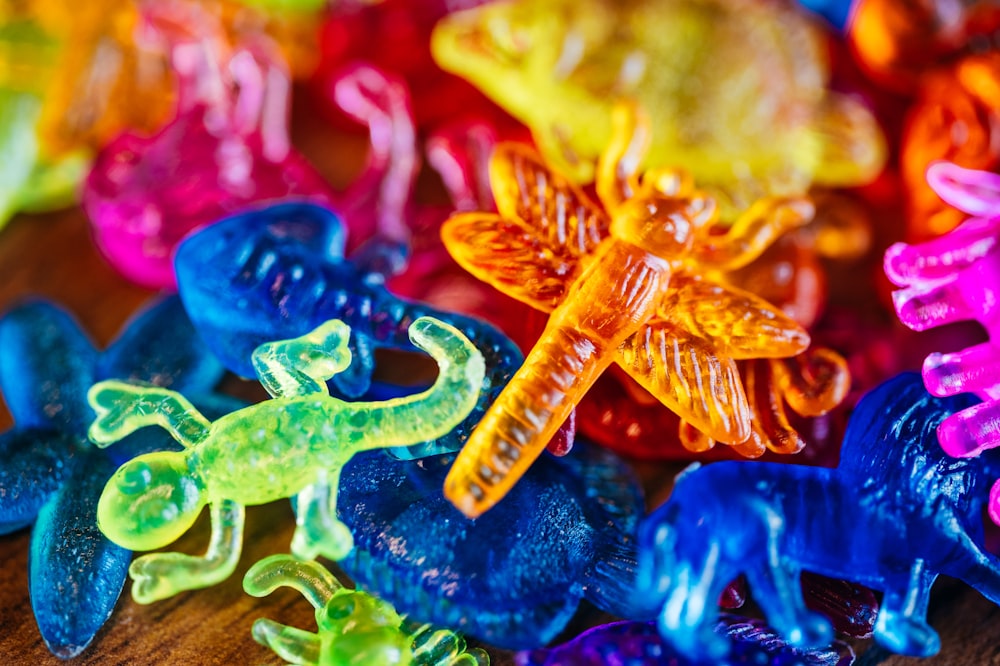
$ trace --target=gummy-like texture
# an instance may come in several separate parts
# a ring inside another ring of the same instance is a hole
[[[38,135],[45,153],[56,155],[86,147],[99,149],[123,131],[153,132],[169,119],[175,96],[174,83],[165,49],[157,37],[148,35],[147,14],[173,15],[180,24],[185,22],[184,16],[196,12],[200,18],[186,25],[193,26],[221,21],[232,40],[257,39],[265,33],[277,41],[296,72],[309,68],[315,46],[315,35],[309,21],[292,15],[268,15],[231,0],[93,0],[83,3],[65,0],[32,0],[28,5],[31,15],[61,46],[58,65],[45,91]]]
[[[802,195],[812,182],[834,185],[860,184],[876,176],[885,158],[884,142],[871,114],[855,100],[829,92],[820,33],[790,4],[711,0],[628,1],[592,0],[525,1],[492,3],[443,18],[432,35],[432,53],[441,66],[466,78],[529,127],[546,160],[579,182],[593,179],[593,163],[612,136],[612,106],[620,98],[635,99],[652,114],[656,135],[645,163],[650,166],[685,166],[703,186],[721,186],[733,195],[740,209],[763,194]]]
[[[751,416],[751,437],[731,449],[743,457],[757,457],[769,450],[779,454],[798,453],[809,444],[824,450],[810,450],[809,457],[836,456],[841,440],[837,437],[831,446],[811,435],[814,418],[824,415],[845,401],[852,380],[845,359],[833,350],[815,344],[795,358],[741,361],[739,367]],[[785,235],[748,266],[722,276],[729,283],[767,300],[808,330],[814,326],[825,305],[827,288],[825,270],[820,260],[850,260],[867,251],[871,234],[863,208],[841,196],[819,195],[816,218],[808,225]],[[619,452],[648,459],[690,459],[692,450],[704,455],[716,442],[678,419],[623,372],[609,372],[601,378],[576,409],[580,432]],[[681,447],[672,446],[674,440],[663,435],[679,431]],[[715,451],[718,456],[730,453]]]
[[[82,651],[109,617],[124,584],[131,553],[107,540],[96,527],[96,511],[99,494],[119,463],[134,455],[173,446],[170,438],[154,431],[134,435],[115,452],[101,452],[87,442],[86,428],[92,416],[85,393],[95,380],[110,376],[120,376],[183,389],[193,395],[207,395],[224,371],[200,342],[176,297],[163,301],[132,320],[107,350],[100,354],[70,316],[54,306],[40,302],[19,306],[0,319],[0,387],[16,426],[0,436],[0,533],[8,533],[35,522],[29,558],[29,586],[32,606],[41,635],[52,653],[67,659]],[[198,401],[214,414],[224,413],[236,401]]]
[[[516,123],[468,82],[441,69],[431,57],[430,36],[434,25],[450,12],[483,4],[483,0],[384,0],[365,6],[344,3],[328,12],[320,30],[320,65],[311,79],[320,109],[329,104],[328,81],[335,72],[348,63],[362,61],[403,80],[413,96],[414,122],[420,130],[437,129],[458,119],[466,121],[472,118],[502,125],[505,130]]]
[[[784,464],[722,462],[687,471],[679,477],[670,499],[647,519],[640,532],[639,588],[661,609],[657,622],[662,636],[688,658],[718,658],[728,651],[727,641],[713,633],[719,592],[737,575],[745,573],[756,600],[773,627],[795,645],[809,647],[825,646],[833,637],[828,620],[804,607],[798,578],[802,569],[851,580],[885,591],[873,634],[884,647],[906,655],[929,656],[939,651],[939,637],[926,621],[928,597],[935,578],[942,573],[964,581],[995,602],[1000,602],[1000,560],[983,550],[982,509],[996,461],[957,460],[946,455],[937,444],[935,430],[944,417],[975,402],[971,397],[935,398],[926,392],[918,374],[910,373],[894,377],[865,396],[851,417],[838,469],[823,469]]]
[[[1000,221],[1000,175],[965,169],[943,162],[934,165],[927,173],[928,183],[944,200],[964,213],[974,216],[946,235],[919,245],[895,244],[885,252],[885,271],[891,282],[903,288],[893,293],[893,302],[901,322],[908,327],[920,331],[964,320],[977,320],[986,330],[989,341],[952,353],[934,353],[925,358],[922,375],[928,390],[935,395],[948,396],[971,391],[985,401],[944,419],[938,431],[941,446],[952,456],[975,456],[987,449],[1000,446],[1000,348]],[[1000,523],[1000,485],[999,481],[994,487],[989,508],[994,521]]]
[[[335,560],[343,557],[352,549],[351,531],[335,517],[340,469],[357,451],[405,445],[442,436],[467,416],[476,403],[485,372],[481,353],[455,328],[426,316],[410,324],[411,341],[438,361],[440,375],[424,393],[384,401],[347,403],[328,395],[325,381],[350,365],[349,328],[343,321],[330,320],[303,337],[261,344],[253,353],[253,363],[259,380],[274,399],[231,413],[211,423],[179,393],[160,388],[136,386],[112,379],[93,385],[87,396],[97,415],[89,430],[91,440],[104,447],[147,425],[161,425],[184,447],[184,451],[143,455],[122,466],[108,483],[97,507],[98,526],[113,542],[137,550],[150,550],[169,545],[191,527],[205,505],[211,508],[212,538],[205,557],[162,552],[138,558],[129,569],[135,601],[145,604],[186,590],[210,586],[230,576],[241,552],[245,507],[297,495],[299,516],[291,548],[294,555],[308,559],[320,554]]]
[[[266,596],[279,587],[286,586],[298,590],[315,608],[318,633],[311,633],[264,619],[257,619],[253,626],[254,639],[291,663],[321,666],[478,666],[487,666],[491,662],[486,652],[480,649],[467,650],[463,636],[447,630],[434,629],[431,625],[409,622],[388,603],[361,590],[347,590],[320,563],[297,560],[287,555],[274,555],[258,562],[249,569],[243,581],[244,591],[256,597]]]
[[[442,487],[452,456],[437,456],[415,461],[393,461],[376,451],[357,455],[344,467],[337,506],[339,516],[355,535],[355,548],[339,565],[359,586],[387,600],[413,620],[453,629],[498,647],[527,649],[539,647],[556,638],[573,616],[583,598],[618,617],[649,619],[652,610],[638,606],[635,585],[635,537],[637,524],[644,511],[641,488],[629,467],[612,453],[581,442],[565,457],[542,456],[500,506],[473,521],[460,514],[443,495]]]
[[[966,216],[942,203],[924,179],[927,168],[936,161],[949,160],[967,168],[997,170],[1000,166],[1000,98],[996,82],[1000,81],[1000,55],[987,46],[1000,27],[1000,12],[994,2],[953,3],[946,0],[858,0],[848,35],[856,59],[867,74],[883,88],[916,95],[903,123],[903,133],[900,148],[900,165],[906,192],[909,239],[923,241],[954,229]]]
[[[135,283],[154,288],[173,287],[172,255],[176,244],[192,230],[238,210],[275,199],[293,197],[333,205],[333,195],[325,181],[290,144],[287,119],[290,79],[272,44],[261,37],[230,46],[220,23],[209,13],[191,6],[185,14],[170,3],[159,9],[147,8],[148,19],[157,35],[168,44],[179,89],[175,118],[152,136],[130,132],[118,136],[100,152],[85,183],[82,200],[92,224],[98,246],[112,265]]]
[[[942,202],[925,178],[928,168],[937,161],[947,160],[968,168],[996,171],[1000,166],[1000,117],[997,112],[1000,101],[996,82],[1000,80],[1000,54],[989,52],[983,54],[969,55],[953,65],[930,72],[922,80],[918,96],[908,113],[900,153],[901,170],[906,188],[909,237],[914,240],[924,240],[950,231],[967,217],[962,212]]]
[[[384,281],[405,263],[405,250],[401,246],[376,239],[350,257],[344,257],[344,228],[336,216],[324,208],[305,204],[282,204],[228,218],[189,237],[177,249],[175,265],[180,295],[202,337],[229,369],[243,376],[253,376],[251,354],[256,346],[267,341],[298,336],[329,319],[341,319],[351,327],[351,365],[332,379],[333,394],[356,399],[369,390],[377,349],[414,350],[406,332],[410,323],[421,316],[432,316],[456,326],[476,345],[486,360],[487,374],[478,403],[467,419],[430,446],[440,451],[458,449],[523,360],[521,352],[507,337],[485,322],[398,298],[384,287]],[[416,446],[409,452],[397,450],[399,456],[426,455],[426,446]]]
[[[0,151],[5,155],[0,170],[0,228],[18,211],[39,211],[57,208],[70,204],[75,197],[75,190],[85,171],[87,161],[84,155],[76,153],[54,161],[45,159],[40,153],[35,131],[43,101],[41,95],[53,65],[55,46],[35,23],[25,20],[0,21]]]
[[[794,321],[758,297],[725,284],[714,275],[747,265],[785,232],[806,223],[813,215],[812,203],[803,199],[760,199],[723,234],[718,234],[716,201],[694,187],[688,175],[672,170],[648,170],[641,180],[630,167],[643,156],[646,123],[621,106],[616,115],[616,135],[599,164],[597,188],[603,208],[523,145],[504,144],[494,151],[489,174],[500,214],[466,213],[452,216],[441,230],[445,245],[460,265],[502,291],[550,315],[545,331],[516,374],[470,436],[446,482],[445,493],[465,515],[477,516],[498,502],[529,466],[605,368],[615,362],[652,395],[711,438],[729,444],[743,443],[751,434],[750,412],[735,359],[789,357],[807,348],[809,337]]]
[[[552,648],[519,653],[516,657],[517,666],[642,666],[656,664],[669,664],[673,666],[696,666],[703,663],[690,660],[677,653],[658,634],[654,622],[630,622],[626,621],[599,626],[588,630],[567,643]],[[712,630],[732,640],[731,649],[724,659],[715,663],[731,666],[851,666],[854,662],[854,652],[848,645],[838,641],[828,649],[805,650],[794,647],[759,620],[723,614]]]
[[[923,0],[916,2],[901,0],[857,0],[847,34],[856,60],[879,85],[897,91],[912,91],[928,72],[950,60],[958,59],[969,53],[985,51],[976,44],[977,39],[990,36],[998,26],[999,13],[993,2],[950,3],[946,0]]]

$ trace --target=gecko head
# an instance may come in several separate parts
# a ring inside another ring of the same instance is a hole
[[[109,539],[122,547],[138,551],[160,548],[174,541],[191,527],[206,502],[202,485],[189,469],[184,452],[158,452],[140,456],[121,466],[108,482],[99,500],[97,514],[98,526]]]

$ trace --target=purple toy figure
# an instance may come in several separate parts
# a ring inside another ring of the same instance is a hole
[[[682,656],[658,635],[655,622],[622,621],[592,628],[567,643],[551,648],[519,652],[515,659],[517,666],[650,666],[657,664],[676,666],[694,666],[698,663]],[[850,646],[840,641],[825,649],[806,650],[793,647],[763,621],[730,615],[722,615],[712,631],[732,639],[730,651],[721,663],[730,666],[849,666],[854,663],[854,653]]]
[[[891,281],[902,288],[892,295],[900,321],[909,328],[920,331],[960,321],[976,320],[985,328],[989,341],[952,353],[932,353],[925,359],[922,376],[929,393],[942,397],[969,392],[985,401],[944,419],[938,430],[939,443],[948,454],[958,457],[978,456],[984,450],[1000,446],[1000,250],[1000,176],[989,172],[968,170],[947,162],[937,162],[927,170],[928,183],[943,200],[973,217],[942,237],[917,245],[896,243],[885,253],[885,273]],[[989,509],[992,520],[1000,525],[1000,481],[992,488]]]
[[[372,142],[368,162],[358,179],[341,194],[333,191],[318,172],[291,145],[288,133],[290,78],[275,46],[262,37],[233,46],[214,17],[192,5],[187,7],[196,17],[175,17],[176,6],[150,4],[143,10],[147,31],[169,51],[178,84],[176,118],[152,136],[124,133],[101,151],[84,186],[83,203],[91,219],[97,244],[113,266],[135,283],[154,288],[173,288],[172,254],[178,242],[192,230],[242,210],[282,199],[307,200],[337,210],[360,241],[376,233],[392,241],[406,242],[409,230],[402,221],[418,165],[408,94],[403,86],[375,69],[359,64],[345,68],[332,84],[331,94],[347,116],[368,126]]]

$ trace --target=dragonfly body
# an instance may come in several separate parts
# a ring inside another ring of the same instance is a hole
[[[487,495],[486,486],[505,493],[538,456],[583,396],[608,366],[614,362],[619,345],[653,317],[669,286],[671,271],[669,262],[628,241],[614,236],[601,242],[594,258],[560,304],[552,313],[543,334],[511,381],[488,411],[468,441],[446,482],[446,492],[451,497],[462,497],[465,505],[458,507],[466,513],[480,513],[485,507],[478,506]]]
[[[602,158],[596,186],[603,208],[558,173],[551,170],[530,150],[512,145],[500,145],[493,153],[489,174],[499,214],[466,213],[453,216],[442,228],[443,242],[461,266],[506,293],[551,315],[545,330],[523,364],[483,417],[457,458],[445,482],[445,496],[468,517],[476,517],[501,500],[537,457],[558,427],[602,373],[614,361],[652,395],[714,440],[738,445],[751,435],[750,411],[735,360],[790,357],[805,350],[809,337],[799,325],[759,297],[718,282],[713,275],[747,265],[784,232],[805,223],[812,215],[812,204],[799,199],[763,199],[752,206],[723,233],[715,233],[718,205],[681,172],[660,169],[635,177],[644,130],[626,107],[617,119],[617,135]]]

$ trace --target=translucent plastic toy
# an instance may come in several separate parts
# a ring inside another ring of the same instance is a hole
[[[817,449],[806,454],[813,459],[832,456],[835,462],[840,443],[839,436],[830,441],[814,436],[815,420],[843,403],[851,384],[847,361],[834,350],[813,343],[806,351],[792,358],[743,360],[738,365],[751,416],[751,437],[727,451],[715,450],[711,457],[759,457],[769,450],[782,455],[800,453],[809,444]],[[727,283],[738,286],[776,306],[806,329],[814,327],[827,301],[826,269],[820,260],[842,261],[856,258],[867,250],[871,237],[863,208],[841,196],[821,195],[813,223],[786,234],[751,264],[723,276]],[[715,441],[683,422],[623,372],[610,372],[601,377],[577,408],[579,431],[620,453],[650,459],[691,459],[691,451],[704,454],[714,448]],[[679,433],[676,439],[667,433]]]
[[[83,153],[72,154],[56,160],[47,159],[40,154],[36,133],[45,83],[54,70],[55,46],[33,21],[15,19],[7,21],[0,20],[0,145],[4,158],[0,171],[0,228],[17,212],[49,210],[68,205],[74,200],[76,187],[84,175],[87,161]]]
[[[487,653],[479,648],[468,650],[461,634],[410,621],[397,613],[389,603],[360,590],[349,590],[343,587],[329,571],[316,562],[299,560],[285,555],[274,555],[258,562],[249,569],[243,581],[244,591],[256,597],[266,596],[279,587],[286,586],[298,590],[316,609],[317,634],[279,624],[269,619],[258,619],[253,626],[254,639],[291,663],[323,666],[487,666],[490,662]]]
[[[228,218],[188,237],[177,249],[175,265],[180,294],[201,336],[229,369],[243,376],[253,376],[252,353],[256,346],[267,341],[298,336],[329,319],[343,319],[351,328],[351,366],[333,377],[330,388],[335,396],[358,398],[370,391],[377,349],[415,350],[407,334],[409,323],[422,316],[432,316],[457,327],[475,344],[486,360],[487,374],[477,406],[461,424],[431,444],[436,449],[456,450],[460,446],[524,359],[519,349],[505,335],[485,322],[396,297],[383,283],[405,263],[405,249],[398,244],[376,239],[347,258],[344,254],[344,228],[337,216],[322,207],[305,204],[280,204]],[[394,449],[392,453],[405,457],[426,455],[422,444],[408,450]],[[562,434],[572,440],[570,431]]]
[[[62,48],[55,74],[46,88],[39,131],[44,153],[56,155],[86,147],[97,150],[123,131],[152,132],[169,120],[176,93],[166,49],[155,34],[150,35],[143,15],[149,12],[172,16],[176,22],[193,28],[220,21],[233,41],[258,38],[265,33],[278,43],[295,73],[311,69],[315,48],[315,31],[310,20],[291,14],[265,14],[233,0],[93,0],[82,4],[68,0],[32,0],[28,5],[31,15]]]
[[[174,446],[169,436],[149,431],[129,437],[116,452],[103,452],[88,444],[86,430],[92,416],[85,393],[95,380],[110,376],[128,377],[188,391],[205,411],[219,417],[237,401],[206,397],[224,372],[194,332],[178,299],[171,297],[135,318],[104,353],[98,352],[70,316],[51,304],[36,302],[20,306],[0,318],[0,388],[15,425],[0,438],[0,533],[9,533],[34,523],[28,562],[28,582],[32,608],[42,637],[53,654],[66,659],[81,652],[111,615],[124,583],[131,553],[107,540],[96,527],[96,512],[99,495],[119,463],[135,455]]]
[[[518,653],[516,659],[517,666],[641,666],[655,664],[669,664],[673,666],[697,666],[705,662],[688,660],[671,648],[658,634],[654,622],[632,622],[626,621],[598,626],[586,631],[567,643],[551,648]],[[712,630],[720,635],[732,639],[731,649],[722,662],[728,666],[852,666],[855,652],[846,644],[838,641],[828,649],[805,650],[793,647],[761,621],[724,614]]]
[[[621,98],[634,99],[652,114],[656,135],[644,163],[649,167],[685,166],[702,186],[722,186],[741,210],[762,195],[801,196],[811,184],[846,185],[864,183],[876,176],[885,158],[884,142],[872,115],[855,100],[829,92],[821,35],[792,4],[695,0],[620,2],[605,0],[524,0],[489,4],[443,18],[432,35],[432,54],[442,67],[467,79],[529,127],[546,161],[579,182],[594,178],[594,163],[612,136],[612,105]]]
[[[289,143],[287,117],[290,79],[272,44],[262,39],[231,46],[225,41],[222,27],[208,12],[191,10],[186,14],[174,14],[178,9],[169,3],[159,10],[147,9],[148,21],[168,45],[179,88],[175,119],[151,136],[128,132],[117,137],[100,152],[85,185],[82,201],[93,226],[97,244],[110,263],[128,278],[144,286],[159,288],[173,286],[172,253],[177,242],[192,230],[242,208],[280,198],[297,197],[332,206],[334,196],[325,181]]]
[[[669,500],[647,518],[640,532],[639,589],[661,609],[657,620],[661,635],[688,658],[718,659],[729,651],[728,641],[714,632],[718,595],[735,576],[745,572],[755,599],[774,628],[793,645],[812,648],[827,645],[833,637],[829,621],[805,608],[798,579],[802,569],[852,580],[885,592],[874,630],[875,640],[891,651],[914,656],[931,656],[939,650],[939,637],[926,621],[930,590],[939,573],[961,579],[995,602],[1000,604],[1000,560],[984,550],[981,513],[998,460],[958,460],[948,457],[937,444],[935,430],[942,419],[974,402],[970,397],[935,398],[927,393],[918,374],[906,373],[888,381],[864,397],[851,417],[839,466],[833,470],[785,464],[720,462],[687,471],[680,476]]]
[[[138,558],[129,569],[134,599],[143,604],[222,581],[234,571],[241,549],[245,507],[297,495],[299,515],[291,552],[308,560],[320,554],[331,559],[342,559],[353,547],[351,532],[336,516],[338,478],[342,467],[356,452],[368,449],[401,446],[442,436],[467,416],[475,404],[485,376],[482,357],[474,346],[454,328],[426,316],[410,324],[411,340],[435,359],[441,370],[432,387],[421,393],[386,401],[348,403],[329,396],[324,382],[350,365],[349,326],[333,319],[300,338],[263,344],[253,354],[258,378],[274,399],[237,411],[211,423],[179,393],[160,388],[137,386],[114,380],[94,384],[87,397],[98,416],[88,431],[93,442],[106,446],[145,426],[160,425],[183,446],[184,452],[156,453],[138,457],[121,467],[107,484],[97,509],[98,526],[114,542],[137,551],[166,547],[189,529],[206,504],[210,506],[212,537],[207,553],[201,557],[162,552]]]
[[[964,213],[974,216],[946,235],[919,245],[895,244],[886,251],[885,272],[892,282],[903,288],[893,293],[893,299],[900,321],[911,329],[924,330],[964,320],[977,320],[987,331],[990,341],[952,353],[932,353],[923,364],[923,377],[928,390],[935,395],[948,396],[968,392],[978,395],[984,402],[944,419],[938,432],[941,445],[950,455],[968,457],[1000,445],[996,424],[1000,408],[1000,311],[997,306],[1000,288],[1000,175],[963,169],[948,163],[937,163],[928,171],[927,178],[930,185],[944,200]],[[994,521],[1000,523],[1000,485],[999,481],[994,487],[989,510]]]
[[[329,82],[343,66],[359,61],[365,62],[403,81],[412,94],[415,125],[421,130],[433,131],[448,123],[473,119],[501,125],[505,135],[512,140],[522,137],[507,136],[507,131],[518,124],[470,84],[457,76],[443,71],[431,58],[430,35],[435,24],[450,12],[483,4],[484,0],[383,0],[363,7],[353,3],[340,3],[327,12],[320,29],[320,64],[311,80],[317,106],[323,110],[329,103]],[[524,128],[519,126],[520,134],[526,135]]]
[[[899,162],[905,187],[909,238],[919,242],[950,231],[966,217],[942,202],[924,180],[927,168],[936,161],[947,160],[971,169],[1000,170],[1000,98],[997,85],[1000,80],[1000,56],[990,44],[1000,25],[1000,13],[993,2],[950,2],[946,0],[858,0],[848,34],[856,61],[882,87],[916,96],[904,120]]]
[[[800,226],[813,217],[812,203],[803,199],[761,199],[722,234],[715,234],[718,209],[713,199],[695,188],[687,174],[669,170],[647,171],[641,181],[622,166],[642,159],[644,124],[622,106],[617,114],[616,137],[599,164],[597,188],[603,209],[523,146],[506,144],[496,148],[489,171],[499,214],[468,213],[451,217],[441,232],[446,246],[461,266],[502,291],[550,315],[546,329],[517,373],[477,426],[446,481],[445,495],[466,515],[477,516],[500,500],[540,453],[572,409],[607,367],[615,362],[661,402],[712,439],[729,444],[742,444],[751,434],[750,414],[735,359],[790,357],[806,349],[810,338],[799,325],[768,303],[713,276],[748,264],[785,232]]]
[[[355,548],[339,565],[360,587],[391,602],[397,610],[413,620],[455,629],[499,648],[534,649],[554,640],[566,627],[584,600],[618,617],[650,619],[654,610],[639,605],[643,598],[635,593],[636,529],[644,510],[641,487],[630,467],[612,453],[585,442],[580,442],[563,458],[545,454],[495,509],[472,521],[458,512],[442,494],[443,481],[453,459],[450,455],[430,457],[417,461],[394,461],[379,452],[359,453],[344,467],[337,506],[339,517],[354,534]]]

